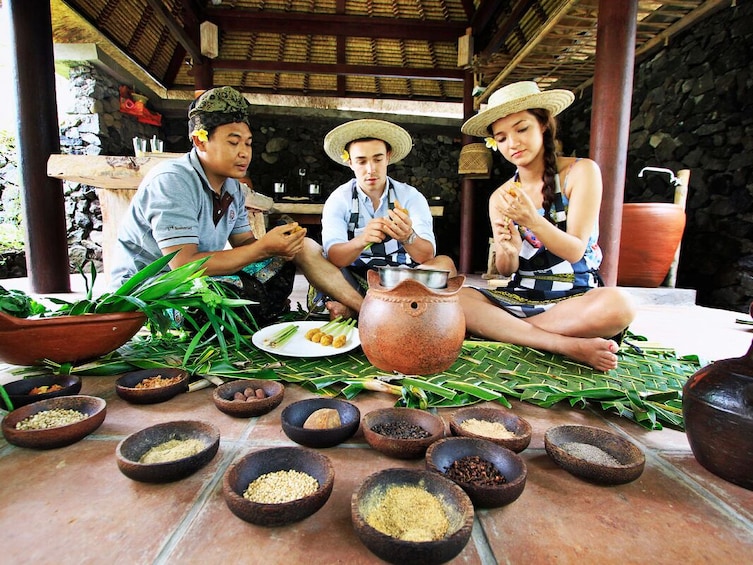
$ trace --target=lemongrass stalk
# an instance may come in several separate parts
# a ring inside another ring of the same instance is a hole
[[[270,346],[268,347],[275,348],[280,347],[290,340],[293,336],[298,330],[299,326],[294,324],[291,324],[275,334],[269,341],[265,340],[266,344]]]
[[[265,345],[269,345],[274,342],[275,342],[289,333],[291,328],[296,327],[294,324],[290,324],[283,327],[274,333],[264,338],[263,342]]]

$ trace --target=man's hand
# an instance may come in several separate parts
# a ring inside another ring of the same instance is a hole
[[[303,249],[304,241],[307,231],[296,222],[276,227],[268,231],[259,241],[264,247],[270,256],[280,256],[290,260],[292,259]]]

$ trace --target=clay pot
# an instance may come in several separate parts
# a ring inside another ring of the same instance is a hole
[[[377,271],[368,271],[369,288],[360,311],[358,323],[359,335],[364,353],[373,365],[385,371],[421,375],[438,373],[450,367],[458,357],[465,337],[465,319],[457,294],[466,279],[462,275],[449,279],[445,289],[430,289],[416,280],[408,279],[390,288],[382,287]]]
[[[629,203],[623,204],[622,224],[617,281],[618,286],[657,287],[661,285],[668,273],[681,240],[686,220],[684,209],[680,205],[669,203],[646,202],[648,203]]]
[[[140,312],[130,312],[99,314],[85,314],[32,319],[12,317],[0,311],[0,361],[18,365],[31,365],[42,364],[43,360],[47,359],[57,363],[77,362],[95,358],[111,352],[123,345],[136,334],[146,321],[146,316]]]
[[[728,481],[753,491],[753,344],[745,356],[718,361],[703,367],[688,379],[683,389],[683,411],[686,433],[693,453],[698,462],[708,470]]]

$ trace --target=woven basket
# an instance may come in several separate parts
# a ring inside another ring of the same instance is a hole
[[[458,173],[469,178],[487,179],[491,176],[492,162],[492,152],[486,147],[485,143],[471,143],[463,146],[459,155]]]

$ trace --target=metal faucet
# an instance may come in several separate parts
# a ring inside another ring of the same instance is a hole
[[[638,178],[643,178],[645,172],[649,172],[660,173],[669,175],[671,184],[676,187],[682,184],[680,180],[675,176],[674,172],[669,169],[665,168],[651,167],[644,167],[638,174]]]

